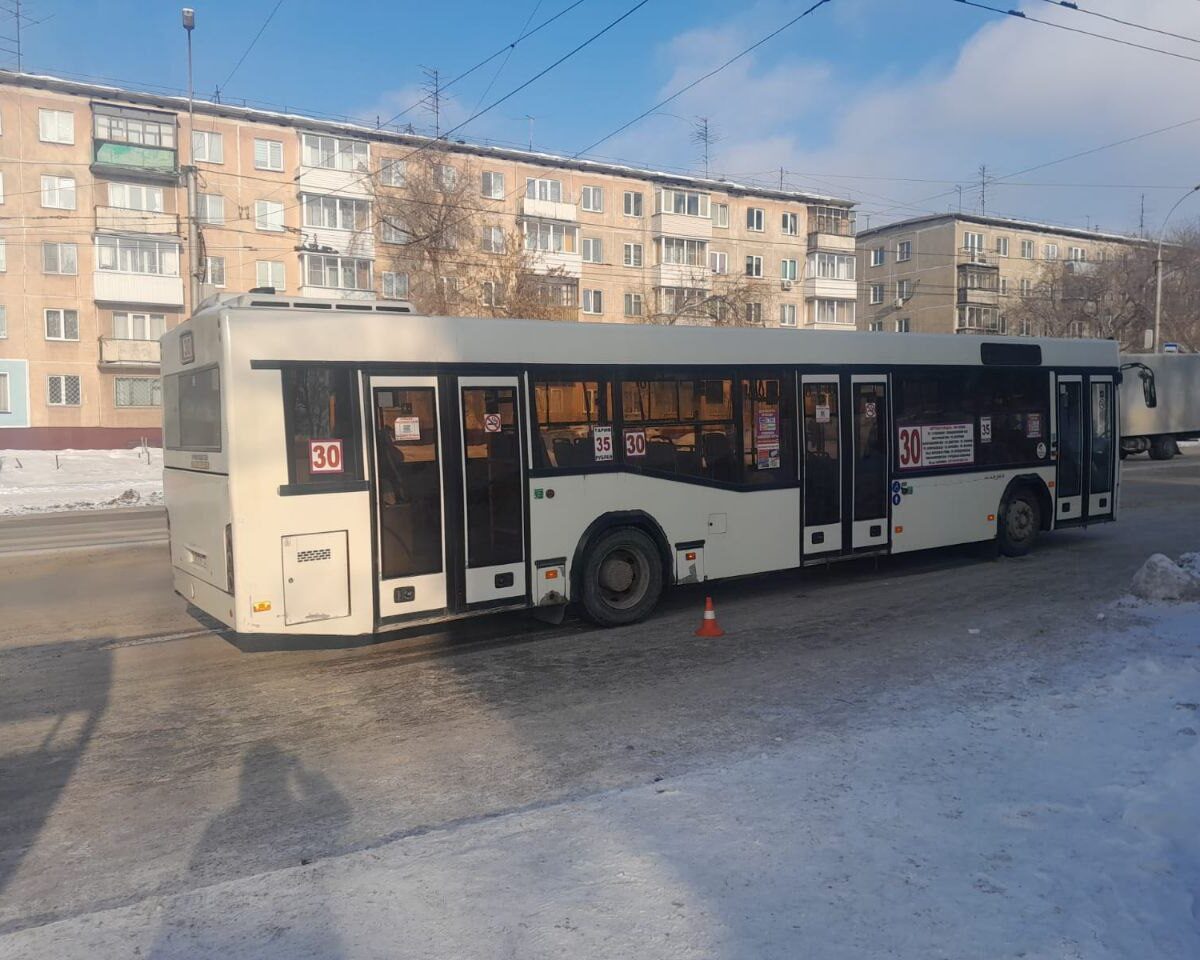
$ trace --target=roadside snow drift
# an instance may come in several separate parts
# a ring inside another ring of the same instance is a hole
[[[0,516],[50,511],[81,510],[133,506],[148,506],[162,503],[162,452],[152,447],[145,454],[140,448],[133,450],[94,450],[36,451],[0,450]]]

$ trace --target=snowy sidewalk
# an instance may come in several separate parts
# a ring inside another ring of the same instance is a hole
[[[162,482],[162,450],[149,447],[149,463],[141,450],[96,450],[34,451],[0,450],[0,516],[52,511],[97,509],[127,506],[153,506],[163,503]]]
[[[863,703],[881,714],[869,733],[825,733],[731,765],[627,789],[398,837],[373,849],[91,914],[0,937],[4,958],[339,958],[809,958],[829,960],[876,958],[1176,958],[1200,956],[1195,900],[1200,889],[1200,605],[1159,606],[1114,605],[1093,640],[1119,653],[1108,673],[1084,663],[1047,677],[1019,675],[988,704],[965,704],[931,682],[911,708]]]

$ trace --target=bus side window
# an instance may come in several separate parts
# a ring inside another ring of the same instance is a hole
[[[733,379],[683,377],[648,381],[624,381],[621,386],[623,433],[620,444],[624,464],[655,471],[703,478],[726,483],[739,483],[738,430],[733,417]]]
[[[534,445],[535,468],[578,469],[613,460],[611,383],[597,380],[582,381],[546,380],[534,382],[537,433]],[[597,458],[597,450],[605,447],[605,435],[609,443]],[[596,431],[596,427],[607,427],[608,431]]]
[[[289,366],[282,369],[283,400],[287,437],[289,484],[319,485],[362,480],[361,458],[354,399],[355,373],[348,368],[313,364]]]
[[[795,425],[792,400],[794,387],[782,376],[741,379],[743,460],[741,482],[750,485],[759,486],[794,482],[796,478]]]

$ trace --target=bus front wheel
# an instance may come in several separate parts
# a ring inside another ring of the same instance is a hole
[[[663,588],[663,568],[658,549],[646,533],[634,527],[620,527],[603,533],[588,549],[581,579],[581,603],[586,617],[603,626],[615,626],[637,622],[647,616],[657,603]]]
[[[1006,497],[1000,511],[998,536],[1000,550],[1003,555],[1011,557],[1023,556],[1031,550],[1037,539],[1041,524],[1041,515],[1037,498],[1032,491],[1025,489],[1017,489]]]

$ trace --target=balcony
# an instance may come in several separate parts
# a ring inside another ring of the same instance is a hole
[[[308,250],[333,251],[340,255],[370,259],[374,259],[376,254],[375,235],[369,230],[348,230],[312,227],[302,227],[300,246]]]
[[[169,276],[125,273],[113,271],[96,271],[94,275],[94,299],[99,302],[122,303],[162,306],[182,306],[184,302],[183,279],[178,276]]]
[[[848,300],[855,299],[857,295],[857,285],[855,280],[820,277],[808,277],[800,282],[801,293],[805,299],[827,299]]]
[[[98,138],[93,141],[93,156],[90,171],[101,176],[128,176],[134,171],[140,179],[173,184],[179,184],[179,174],[177,153],[174,149],[121,142],[106,141]]]
[[[152,212],[97,205],[95,209],[96,229],[100,232],[107,232],[132,234],[181,236],[182,231],[180,218],[176,213]]]
[[[854,253],[856,248],[856,240],[854,234],[842,234],[825,232],[820,230],[814,230],[809,233],[807,238],[808,248],[813,251],[840,253]]]
[[[651,217],[651,232],[654,237],[669,236],[688,239],[698,239],[711,240],[713,233],[712,218],[669,212],[658,212]]]
[[[700,289],[707,288],[713,273],[707,266],[669,263],[652,266],[652,284],[657,287],[690,288]]]
[[[142,369],[157,369],[160,364],[160,343],[156,340],[135,340],[101,337],[99,341],[99,365],[103,368]]]
[[[1006,317],[993,307],[981,307],[972,306],[959,308],[956,319],[956,333],[963,334],[992,335],[1003,335],[1007,333]]]
[[[989,289],[959,285],[957,293],[957,303],[964,304],[996,307],[999,303],[999,294],[997,289]]]
[[[578,218],[576,204],[565,202],[540,199],[526,196],[522,200],[521,212],[523,216],[562,221],[575,222]]]
[[[557,270],[560,276],[577,280],[582,277],[582,255],[576,252],[536,251],[527,251],[530,268],[536,274],[545,275]]]
[[[362,164],[353,170],[334,169],[321,167],[301,166],[295,181],[300,191],[318,194],[336,194],[359,197],[371,197],[373,180],[366,166]]]

